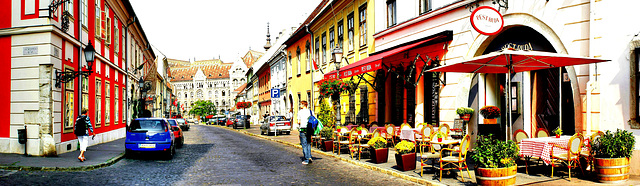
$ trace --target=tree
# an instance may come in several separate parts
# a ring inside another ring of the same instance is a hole
[[[216,113],[216,111],[214,103],[209,100],[203,101],[204,100],[200,100],[195,102],[194,101],[192,109],[189,112],[189,114],[193,114],[195,115],[202,116],[215,115]]]

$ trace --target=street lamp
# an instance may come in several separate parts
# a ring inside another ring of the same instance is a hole
[[[145,105],[146,90],[144,89],[145,85],[145,83],[142,77],[140,77],[138,82],[139,88],[141,94],[139,102],[138,111],[139,109],[138,116],[140,118],[142,118],[144,116],[143,111],[145,110],[146,104]]]
[[[337,46],[333,49],[333,51],[332,52],[334,64],[336,67],[336,71],[337,79],[340,79],[340,71],[339,73],[340,68],[341,60],[342,62],[343,53],[342,49]],[[341,110],[340,97],[338,97],[337,101],[336,110],[337,108],[336,119],[336,125],[339,126],[340,126],[341,122],[340,123],[341,117]]]
[[[87,62],[87,71],[85,71],[80,67],[79,66],[79,71],[68,71],[66,72],[62,71],[58,71],[57,68],[55,74],[56,76],[55,85],[58,89],[59,88],[61,87],[61,83],[66,83],[82,75],[83,75],[87,77],[94,71],[92,71],[92,67],[94,63],[95,57],[95,50],[91,43],[90,41],[87,46],[84,50],[85,58]]]

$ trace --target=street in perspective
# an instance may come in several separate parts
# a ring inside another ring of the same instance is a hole
[[[0,185],[640,185],[640,24],[634,23],[640,1],[562,0],[540,1],[516,0],[260,0],[230,1],[191,0],[187,1],[158,0],[0,0],[0,84],[8,86],[0,91]]]

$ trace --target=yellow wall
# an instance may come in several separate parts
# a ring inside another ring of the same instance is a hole
[[[326,32],[326,36],[327,54],[326,52],[327,62],[324,66],[322,63],[322,57],[317,60],[320,67],[325,74],[336,69],[332,62],[331,52],[334,47],[330,45],[329,29],[333,27],[335,31],[335,43],[338,44],[338,35],[337,26],[338,22],[342,20],[343,27],[344,31],[342,48],[344,56],[347,60],[343,59],[340,65],[342,67],[365,58],[375,51],[373,35],[375,31],[374,28],[374,2],[365,0],[357,0],[355,1],[337,1],[333,6],[333,11],[330,4],[324,14],[318,15],[312,24],[310,24],[310,31],[314,33],[314,37],[312,40],[312,54],[315,49],[314,43],[316,38],[320,38],[320,49],[319,56],[322,56],[322,34]],[[359,6],[365,5],[367,10],[366,23],[366,44],[361,46],[359,37],[360,29]],[[369,113],[369,123],[376,120],[375,90],[363,81],[357,86],[367,85],[369,89],[368,91]],[[350,51],[348,37],[348,15],[353,13],[354,21],[353,27],[354,32],[353,43],[353,49]],[[341,122],[344,123],[348,108],[349,98],[348,93],[343,93],[341,97]],[[356,101],[356,116],[360,111],[360,89],[356,91],[355,103]],[[314,95],[316,99],[314,104],[317,112],[319,107],[317,98],[319,94],[317,87],[314,86]],[[373,78],[369,76],[364,76],[368,81],[373,82]],[[353,76],[353,80],[357,82],[358,80],[357,76]],[[351,78],[345,78],[342,80],[351,80]],[[375,75],[372,71],[370,74]]]

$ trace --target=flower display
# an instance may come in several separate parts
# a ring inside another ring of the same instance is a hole
[[[370,140],[367,144],[374,148],[374,149],[378,149],[385,148],[387,145],[387,140],[381,137],[374,137],[374,138]]]
[[[486,119],[492,119],[496,118],[500,116],[500,110],[498,107],[494,106],[485,106],[480,109],[480,114]]]
[[[247,108],[251,107],[252,103],[250,102],[237,102],[236,107],[239,109]]]
[[[413,152],[414,148],[415,148],[415,144],[413,142],[409,142],[409,141],[404,140],[395,145],[396,150],[398,154],[407,154]]]
[[[329,97],[333,95],[338,95],[343,92],[346,91],[350,91],[355,90],[354,88],[356,87],[354,82],[350,81],[345,81],[338,79],[333,78],[329,79],[321,80],[318,84],[320,94],[320,98],[325,98]]]

